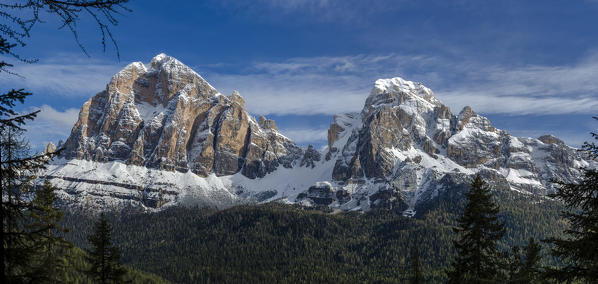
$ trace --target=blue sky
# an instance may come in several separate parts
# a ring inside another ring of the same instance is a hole
[[[131,61],[147,62],[161,51],[175,57],[193,68],[221,92],[227,94],[237,89],[245,98],[250,112],[274,118],[282,132],[304,146],[311,143],[319,147],[325,144],[327,129],[334,113],[360,111],[375,79],[398,76],[423,83],[434,91],[437,97],[457,113],[466,105],[489,118],[495,126],[519,136],[535,137],[547,133],[554,134],[574,146],[580,145],[598,125],[591,117],[598,112],[598,1],[475,1],[463,0],[449,1],[265,0],[151,1],[132,0],[128,6],[133,12],[123,14],[113,32],[120,49],[120,62],[111,46],[103,54],[96,28],[87,18],[79,24],[80,36],[92,57],[86,57],[76,45],[69,31],[57,30],[57,22],[46,16],[47,22],[35,28],[27,46],[18,50],[20,54],[40,59],[36,64],[19,64],[13,69],[26,78],[2,76],[0,83],[1,88],[23,87],[35,92],[23,108],[42,108],[39,121],[30,125],[29,137],[35,150],[47,142],[67,138],[82,103],[102,89],[114,73]]]

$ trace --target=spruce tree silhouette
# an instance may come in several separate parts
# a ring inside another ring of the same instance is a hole
[[[552,238],[544,241],[553,244],[552,255],[562,259],[565,264],[562,268],[547,269],[546,276],[561,282],[584,281],[588,283],[598,283],[598,169],[592,168],[585,168],[582,180],[576,183],[564,183],[556,181],[559,187],[556,193],[551,196],[564,202],[569,211],[565,211],[560,214],[568,220],[570,225],[569,229],[564,231],[566,238]],[[598,145],[594,142],[585,142],[582,148],[593,160],[598,161]],[[598,133],[591,133],[595,140],[598,140]],[[593,118],[598,120],[598,116]]]
[[[466,193],[467,204],[462,215],[457,219],[459,226],[452,229],[457,234],[458,239],[453,241],[457,254],[450,267],[446,272],[448,276],[448,283],[487,283],[500,282],[496,279],[499,273],[499,267],[502,257],[496,247],[497,241],[501,239],[505,232],[504,224],[498,221],[497,215],[499,211],[499,206],[492,201],[492,194],[487,183],[483,181],[480,175],[476,175],[471,184],[470,192]]]
[[[0,93],[0,172],[2,204],[0,211],[3,227],[0,233],[0,241],[2,245],[0,251],[0,271],[0,283],[13,283],[32,282],[35,269],[32,266],[37,247],[36,238],[37,231],[29,231],[27,215],[30,210],[36,209],[29,197],[36,191],[33,182],[36,178],[35,174],[47,164],[58,152],[46,153],[34,155],[29,154],[27,145],[21,137],[26,123],[36,118],[39,111],[20,113],[14,110],[18,103],[22,103],[31,93],[21,89],[13,89]],[[120,57],[118,47],[109,27],[119,24],[115,16],[124,11],[130,11],[123,5],[129,0],[27,0],[9,3],[5,1],[0,4],[0,55],[9,55],[0,59],[0,72],[5,76],[20,76],[9,69],[15,64],[7,61],[11,58],[18,63],[25,64],[36,63],[36,59],[22,58],[15,49],[26,46],[32,30],[35,26],[45,22],[44,17],[58,19],[60,24],[58,28],[66,28],[71,31],[77,44],[85,54],[89,55],[83,44],[79,40],[77,25],[85,15],[95,21],[99,29],[102,48],[106,51],[106,41],[110,40],[116,49],[117,57]]]
[[[111,235],[112,227],[106,220],[104,213],[101,213],[100,218],[95,225],[95,231],[93,235],[88,236],[88,240],[91,244],[91,248],[86,250],[87,254],[86,259],[92,265],[86,272],[91,278],[99,283],[121,283],[126,272],[120,263],[120,250],[111,244]]]

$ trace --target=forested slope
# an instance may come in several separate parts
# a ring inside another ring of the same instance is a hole
[[[463,205],[462,195],[458,194],[450,197],[443,196],[430,203],[414,218],[407,218],[392,210],[374,210],[367,212],[336,213],[275,203],[270,203],[257,206],[240,206],[221,211],[206,209],[175,207],[161,212],[148,214],[133,213],[110,216],[114,226],[114,243],[120,246],[123,252],[123,260],[127,265],[154,273],[174,282],[235,282],[359,282],[363,281],[404,282],[409,276],[409,251],[412,246],[418,245],[426,280],[435,283],[445,279],[444,269],[449,263],[453,250],[451,241],[454,236],[451,229]],[[501,208],[501,215],[507,226],[507,233],[501,244],[501,249],[506,249],[513,245],[523,245],[530,236],[539,239],[559,235],[565,225],[558,215],[562,207],[554,201],[508,191],[494,191],[495,197]],[[71,213],[65,217],[65,225],[75,228],[67,237],[82,247],[85,243],[84,232],[88,231],[92,223],[85,214]],[[555,263],[552,259],[545,256],[544,262]]]

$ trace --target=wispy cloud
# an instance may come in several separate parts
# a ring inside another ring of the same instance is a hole
[[[373,1],[351,0],[256,0],[248,1],[220,0],[216,2],[219,6],[238,11],[248,15],[260,14],[260,16],[266,16],[276,19],[282,19],[289,14],[300,14],[310,16],[309,21],[332,22],[339,23],[366,24],[368,19],[371,19],[373,15],[384,13],[388,13],[399,10],[406,5],[410,5],[410,1],[400,0],[383,0]]]
[[[297,76],[286,74],[281,74],[274,76],[260,74],[242,75],[230,75],[220,74],[213,76],[216,86],[222,86],[221,90],[229,93],[234,89],[239,90],[246,101],[247,107],[252,113],[285,115],[290,114],[312,115],[317,114],[327,114],[351,111],[361,108],[365,98],[364,93],[368,93],[366,87],[347,83],[352,77],[323,77],[312,74]]]
[[[478,62],[450,59],[435,56],[387,54],[329,57],[308,57],[228,65],[224,68],[202,64],[203,76],[224,94],[238,89],[245,98],[248,109],[252,113],[268,115],[329,115],[360,110],[376,79],[398,76],[423,83],[435,91],[437,97],[446,104],[456,113],[467,104],[480,113],[491,114],[594,114],[598,106],[598,56],[588,56],[574,64],[555,66],[530,65],[517,67],[496,65],[488,66]],[[120,67],[102,62],[89,63],[81,60],[60,60],[22,66],[16,71],[27,77],[21,82],[27,88],[36,92],[49,91],[59,95],[87,97],[104,88],[111,75],[117,72]],[[73,109],[61,112],[47,105],[42,107],[41,117],[31,126],[30,139],[39,144],[66,138],[76,118],[77,110]],[[326,138],[325,129],[289,129],[284,132],[300,143],[322,140]],[[14,85],[15,77],[4,76],[0,83]]]
[[[516,68],[511,68],[507,66],[493,66],[487,67],[479,65],[469,66],[457,66],[456,71],[464,76],[459,82],[448,82],[437,90],[438,96],[451,106],[470,105],[481,112],[489,113],[522,114],[555,114],[584,113],[593,114],[598,107],[598,57],[592,54],[576,64],[561,66],[527,66]]]
[[[314,143],[318,142],[325,143],[327,138],[327,133],[328,129],[318,129],[300,128],[295,129],[279,129],[283,134],[297,143],[301,144],[310,143]]]
[[[120,70],[123,66],[116,64],[97,60],[93,61],[89,59],[78,56],[61,55],[50,59],[46,59],[34,64],[18,64],[10,70],[20,75],[22,77],[12,76],[0,76],[0,86],[4,85],[12,87],[21,87],[39,94],[46,94],[50,93],[54,95],[74,97],[75,96],[88,97],[104,89],[111,76]]]
[[[495,65],[487,66],[478,62],[423,55],[384,54],[329,57],[311,57],[293,58],[277,61],[265,61],[239,65],[230,65],[225,68],[203,65],[201,69],[207,72],[205,77],[217,88],[226,94],[238,89],[246,99],[249,110],[254,113],[283,115],[288,114],[331,114],[361,110],[375,79],[399,76],[405,79],[421,82],[433,89],[439,98],[457,112],[465,105],[470,105],[480,113],[536,114],[594,113],[598,106],[598,55],[588,56],[575,64],[556,66],[533,65],[516,67]],[[78,57],[63,56],[35,64],[21,64],[14,70],[26,78],[22,79],[12,76],[0,76],[0,85],[22,86],[37,93],[50,93],[58,95],[87,97],[103,89],[111,76],[123,66],[100,61],[89,62]]]
[[[467,104],[482,113],[525,114],[548,114],[593,113],[598,107],[598,56],[588,56],[576,64],[561,66],[541,66],[537,65],[520,67],[504,66],[487,66],[477,62],[449,60],[445,58],[421,55],[409,56],[391,54],[382,56],[364,56],[294,58],[278,62],[256,62],[239,74],[232,75],[221,73],[210,74],[209,78],[214,80],[214,85],[227,92],[237,88],[246,99],[251,112],[267,114],[329,114],[360,110],[375,79],[399,76],[405,79],[421,82],[434,90],[438,97],[457,112]]]
[[[64,111],[59,111],[48,105],[44,105],[39,108],[31,108],[29,111],[40,110],[40,112],[35,120],[27,124],[27,130],[26,134],[34,151],[41,151],[48,142],[56,143],[60,140],[65,140],[69,137],[70,132],[78,117],[79,110],[73,108],[67,109]]]
[[[374,56],[358,55],[357,56],[293,58],[277,62],[257,62],[241,68],[241,72],[236,74],[218,73],[208,73],[207,78],[212,81],[215,86],[225,93],[229,93],[233,90],[239,90],[246,100],[248,108],[253,113],[282,115],[289,114],[311,115],[316,114],[333,114],[360,110],[375,79],[404,73],[399,62],[413,62],[420,59],[424,62],[429,59],[421,56],[411,57],[395,55]]]
[[[486,92],[482,91],[477,92],[464,89],[462,90],[450,91],[442,93],[442,99],[444,103],[450,106],[459,106],[451,108],[458,112],[464,106],[471,106],[475,110],[482,113],[503,114],[515,114],[519,115],[532,114],[563,114],[584,113],[591,114],[595,113],[598,108],[598,96],[557,97],[551,96],[534,96],[528,93],[521,93],[517,95],[508,95],[502,96],[496,95],[493,91],[497,92],[499,91],[490,89]]]
[[[520,137],[530,137],[534,138],[539,137],[543,135],[550,134],[563,140],[568,145],[574,147],[581,147],[581,145],[589,139],[589,134],[584,132],[577,131],[564,129],[553,129],[548,131],[546,130],[536,130],[514,129],[510,129],[509,132],[513,135]]]

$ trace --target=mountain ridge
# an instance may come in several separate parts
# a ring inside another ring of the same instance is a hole
[[[265,119],[257,121],[246,112],[244,99],[235,91],[229,96],[222,95],[194,71],[177,60],[164,54],[159,54],[151,61],[150,68],[139,62],[131,63],[113,77],[107,88],[84,104],[77,123],[65,145],[65,158],[70,159],[87,159],[100,162],[121,160],[128,164],[183,172],[190,171],[204,177],[213,171],[218,175],[231,175],[242,169],[247,176],[261,177],[275,168],[278,162],[286,165],[283,157],[290,151],[295,151],[294,155],[300,155],[301,151],[292,141],[278,133],[274,123]]]
[[[228,96],[222,95],[197,73],[176,59],[160,53],[147,65],[140,62],[131,63],[113,77],[107,87],[83,105],[79,118],[65,144],[63,157],[52,164],[46,172],[49,179],[61,189],[61,196],[66,205],[83,208],[116,209],[132,207],[150,211],[178,204],[199,204],[203,206],[227,207],[235,204],[279,200],[307,205],[322,205],[345,210],[368,210],[375,207],[394,208],[415,212],[416,206],[451,188],[449,184],[466,183],[473,174],[480,173],[494,185],[526,193],[544,195],[554,190],[550,180],[554,178],[569,182],[579,179],[581,167],[597,165],[553,136],[543,136],[539,139],[514,137],[507,132],[494,128],[488,119],[466,106],[456,115],[436,98],[431,90],[421,84],[397,78],[377,80],[360,112],[335,115],[328,131],[328,146],[321,152],[311,147],[304,149],[278,131],[275,122],[261,116],[256,120],[245,108],[245,102],[237,91]],[[133,184],[128,189],[117,184]]]

